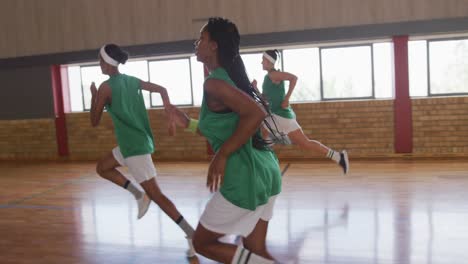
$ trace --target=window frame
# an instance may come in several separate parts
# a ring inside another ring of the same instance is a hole
[[[189,106],[194,106],[193,84],[192,70],[191,59],[190,61],[191,56],[184,56],[182,57],[169,57],[157,58],[147,59],[147,63],[148,77],[149,82],[152,82],[150,72],[150,62],[166,61],[179,60],[186,60],[188,61],[189,71],[190,89],[191,95],[191,103],[189,104],[173,104],[176,106],[188,107]],[[149,109],[159,109],[165,107],[162,105],[153,105],[152,94],[150,91],[150,105]],[[157,80],[156,82],[153,83],[157,83]]]
[[[419,98],[430,97],[442,97],[463,96],[467,96],[468,92],[464,93],[432,93],[431,90],[431,83],[430,52],[430,43],[449,41],[465,40],[468,41],[468,36],[461,36],[457,37],[435,38],[419,39],[421,40],[425,40],[426,42],[426,55],[427,65],[426,69],[427,73],[427,96],[418,96]]]
[[[375,76],[374,57],[373,44],[377,44],[370,41],[370,43],[349,44],[345,45],[323,46],[319,46],[319,54],[320,76],[320,101],[338,101],[361,100],[376,100],[375,93]],[[322,50],[340,48],[350,48],[352,47],[370,47],[371,71],[371,96],[359,97],[347,97],[329,98],[325,98],[324,96],[323,73],[323,69]]]

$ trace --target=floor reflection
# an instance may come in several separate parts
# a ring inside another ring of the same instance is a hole
[[[340,176],[329,164],[292,164],[283,180],[283,192],[277,200],[274,217],[270,224],[268,240],[270,250],[283,263],[341,263],[346,264],[363,263],[428,263],[467,263],[468,225],[468,165],[464,163],[403,163],[354,164],[353,173],[348,176]],[[27,178],[23,183],[14,169],[0,169],[4,176],[0,181],[0,185],[12,198],[14,193],[7,188],[17,187],[22,190],[29,190],[36,185],[38,191],[16,198],[15,202],[0,203],[1,220],[0,231],[6,235],[0,241],[0,253],[11,263],[29,263],[15,252],[21,249],[29,252],[28,257],[48,256],[48,263],[95,263],[188,263],[184,257],[187,246],[184,235],[174,223],[153,204],[145,217],[140,220],[136,219],[137,212],[136,203],[130,194],[92,174],[83,174],[79,177],[59,177],[64,165],[57,164],[60,169],[56,175],[52,172],[40,173],[40,177]],[[204,185],[206,164],[175,166],[171,164],[160,164],[158,180],[163,190],[173,201],[191,224],[195,226],[210,196]],[[74,171],[92,170],[92,165],[83,164],[68,168],[67,172]],[[54,253],[43,247],[35,247],[36,240],[57,249]],[[215,263],[202,257],[200,263]],[[28,171],[41,171],[42,167],[34,169]],[[11,184],[14,178],[17,186]],[[49,179],[48,173],[55,175]],[[187,169],[192,173],[187,176]]]

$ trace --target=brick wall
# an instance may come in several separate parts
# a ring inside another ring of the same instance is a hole
[[[331,102],[294,104],[293,107],[298,117],[298,121],[302,127],[306,135],[327,145],[338,150],[345,149],[354,157],[368,157],[380,156],[387,157],[393,155],[393,101],[389,100],[383,101],[370,101]],[[69,142],[71,159],[96,159],[112,149],[116,145],[113,133],[110,117],[105,113],[100,127],[93,129],[89,124],[89,117],[87,113],[67,114],[67,121],[69,129]],[[168,136],[165,117],[162,110],[150,110],[149,115],[157,147],[153,158],[163,160],[204,160],[209,158],[206,152],[206,142],[204,138],[180,130],[175,137]],[[301,150],[295,146],[280,146],[275,148],[280,159],[300,159],[319,158],[316,154]],[[199,108],[183,108],[192,117],[197,117]]]
[[[393,100],[302,103],[292,105],[297,115],[298,121],[307,136],[337,150],[347,149],[352,158],[413,156],[418,157],[444,156],[442,157],[468,156],[468,97],[451,97],[447,98],[435,98],[413,99],[413,135],[414,153],[407,155],[394,154]],[[54,119],[32,119],[28,120],[0,121],[0,159],[58,159],[55,135]],[[67,123],[70,160],[95,160],[111,150],[116,144],[110,116],[104,113],[101,125],[96,128],[92,128],[89,121],[89,113],[72,113],[66,115]],[[157,150],[154,155],[155,160],[208,160],[205,138],[179,130],[175,137],[170,137],[167,132],[165,115],[161,109],[151,109],[149,115],[156,142]],[[276,146],[276,151],[280,159],[312,159],[321,157],[293,146]],[[189,107],[183,109],[193,117],[197,117],[199,108]]]
[[[297,121],[301,126],[306,136],[336,150],[346,149],[352,158],[382,156],[384,157],[393,156],[394,149],[393,100],[374,100],[372,101],[321,102],[319,103],[313,103],[293,104],[292,106],[297,116]],[[303,159],[318,158],[319,156],[308,151],[299,149],[297,146],[281,146],[275,148],[279,158],[286,159]]]
[[[416,99],[412,100],[413,122],[413,151],[415,156],[468,156],[468,97],[454,97],[444,98],[432,98]]]
[[[57,159],[57,148],[55,132],[55,121],[52,119],[30,119],[26,120],[0,120],[0,159],[4,160],[23,159],[30,159],[53,160]]]
[[[70,154],[70,159],[75,160],[95,160],[112,150],[117,144],[115,139],[111,117],[105,112],[100,125],[95,128],[91,127],[89,119],[89,113],[72,113],[67,115],[67,121],[68,135]],[[149,117],[156,145],[156,150],[153,156],[156,160],[201,160],[208,159],[206,148],[206,141],[201,137],[184,131],[180,129],[177,132],[176,136],[169,136],[167,128],[167,121],[163,110],[159,109],[149,110]],[[197,118],[199,109],[197,108],[182,108],[192,117]]]

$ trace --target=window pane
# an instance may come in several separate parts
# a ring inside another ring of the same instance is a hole
[[[71,66],[67,68],[69,69],[68,70],[69,92],[70,96],[71,112],[81,112],[84,110],[83,107],[83,95],[81,87],[81,83],[80,66]]]
[[[192,105],[192,99],[190,73],[189,63],[188,59],[174,59],[176,60],[153,61],[149,63],[150,73],[150,81],[166,88],[168,92],[172,104],[177,105]],[[151,96],[152,98],[152,106],[162,106],[162,100],[160,94],[153,93]]]
[[[449,41],[445,41],[429,42],[430,75],[430,84],[431,94],[468,93],[468,40],[453,40]]]
[[[194,105],[199,106],[201,105],[203,96],[203,91],[204,73],[203,64],[197,61],[196,57],[192,56],[190,59],[191,63],[192,82],[193,92],[194,101]]]
[[[371,48],[368,46],[363,46],[359,47],[329,48],[321,50],[322,58],[322,70],[323,82],[324,98],[328,99],[339,98],[368,97],[372,97],[372,75]]]
[[[375,98],[394,98],[394,80],[393,47],[392,43],[379,43],[373,45],[374,66],[375,94]]]
[[[120,72],[138,78],[143,81],[148,81],[148,65],[146,60],[141,60],[143,61],[130,61],[125,64],[119,66],[119,68]],[[145,103],[145,105],[148,109],[150,106],[150,93],[147,91],[143,91],[142,90]]]
[[[264,78],[267,72],[263,70],[261,62],[262,62],[262,53],[253,53],[251,54],[241,54],[241,56],[245,66],[247,74],[248,75],[251,82],[255,79],[257,82],[257,87],[261,93],[262,91],[262,86]]]
[[[408,46],[408,54],[409,72],[409,76],[410,96],[428,96],[427,70],[427,51],[426,40],[420,41],[409,41]]]
[[[95,84],[98,89],[102,82],[106,81],[108,78],[108,76],[102,74],[100,66],[87,66],[85,67],[81,67],[81,77],[84,96],[85,110],[90,110],[91,102],[91,96],[90,87],[92,82],[95,82]]]
[[[306,49],[283,50],[284,62],[284,67],[285,71],[294,74],[299,78],[295,89],[291,97],[291,101],[316,101],[320,100],[320,73],[319,52],[319,48],[310,48]]]

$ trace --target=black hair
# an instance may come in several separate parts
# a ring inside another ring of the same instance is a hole
[[[247,75],[244,63],[239,53],[240,39],[240,35],[235,24],[227,19],[217,17],[213,17],[208,20],[205,29],[209,34],[211,39],[218,44],[218,57],[220,65],[226,70],[229,76],[238,88],[254,99],[254,100],[262,105],[267,113],[271,114],[268,105],[253,87]],[[268,149],[268,142],[262,138],[259,129],[252,138],[253,140],[253,146],[258,149]],[[272,133],[271,129],[267,124],[267,126]]]
[[[125,64],[128,59],[129,55],[128,53],[115,44],[106,44],[104,50],[105,48],[105,52],[113,59],[122,64]]]
[[[279,57],[280,56],[280,52],[276,49],[272,50],[266,50],[265,53],[266,53],[270,56],[276,61]]]

